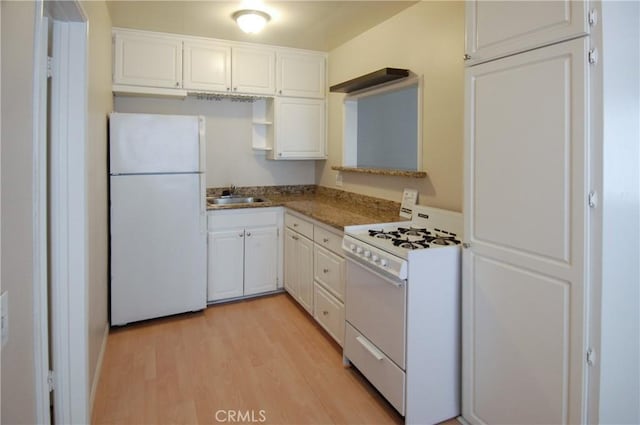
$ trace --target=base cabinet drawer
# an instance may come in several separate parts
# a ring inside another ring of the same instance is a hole
[[[313,223],[312,223],[292,214],[286,213],[284,220],[285,226],[303,235],[308,238],[313,240],[313,232],[314,227]]]
[[[317,322],[342,346],[344,339],[344,328],[345,324],[344,317],[344,305],[316,282],[314,285],[314,316]]]
[[[345,281],[344,277],[345,263],[345,259],[336,255],[317,245],[314,246],[314,279],[341,301],[344,301],[345,291]]]
[[[362,335],[346,321],[345,326],[346,330],[344,350],[344,356],[361,371],[366,378],[373,384],[394,407],[400,414],[405,415],[405,372],[401,369],[392,361],[370,341]]]

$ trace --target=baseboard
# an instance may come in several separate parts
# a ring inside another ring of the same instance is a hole
[[[92,417],[95,398],[97,388],[101,374],[101,372],[105,350],[106,350],[107,340],[110,328],[108,322],[105,326],[104,334],[94,374],[90,394],[90,408],[89,410],[90,414],[89,419],[91,420]]]

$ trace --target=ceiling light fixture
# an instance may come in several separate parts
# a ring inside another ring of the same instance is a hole
[[[240,10],[233,13],[232,17],[236,22],[242,31],[250,34],[257,33],[263,29],[267,22],[271,19],[270,15],[263,11],[248,9]]]

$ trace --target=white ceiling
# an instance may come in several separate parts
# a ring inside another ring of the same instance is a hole
[[[107,2],[113,26],[207,37],[327,51],[332,49],[416,3],[415,1],[266,1],[256,4],[257,0],[217,1],[135,1],[113,0]],[[260,34],[249,35],[242,32],[231,18],[232,12],[244,8],[257,8],[267,12],[273,17]]]

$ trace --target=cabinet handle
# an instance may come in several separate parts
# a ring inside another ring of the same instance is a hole
[[[279,94],[282,94],[282,90],[279,90]]]
[[[235,88],[232,90],[237,91],[237,87],[233,87]]]
[[[329,269],[325,268],[323,269],[323,273],[327,274],[329,271]]]
[[[299,224],[295,223],[294,222],[293,227],[298,227],[298,225]]]
[[[248,237],[252,236],[251,235],[251,233],[249,232],[245,235]]]
[[[176,87],[179,87],[180,85],[180,83],[178,82],[176,82]]]
[[[237,236],[242,237],[244,236],[244,233],[241,233]]]
[[[329,239],[327,238],[323,238],[323,242],[325,243],[329,242]]]
[[[229,91],[232,89],[229,87],[227,87],[226,90]]]
[[[292,239],[297,240],[298,240],[300,239],[296,236],[292,236]]]
[[[466,242],[462,244],[463,248],[467,249],[471,247],[471,244]]]
[[[321,313],[325,316],[326,316],[330,313],[326,310],[325,310]]]

